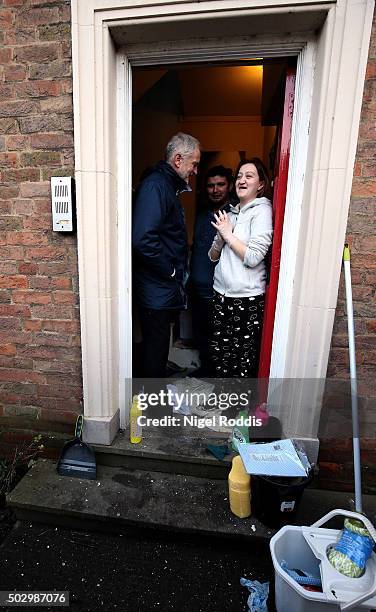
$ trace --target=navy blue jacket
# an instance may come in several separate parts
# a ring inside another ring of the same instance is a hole
[[[189,190],[189,186],[173,169],[168,163],[161,161],[141,184],[135,202],[133,214],[133,233],[132,240],[134,256],[133,279],[134,290],[137,302],[143,307],[154,309],[180,309],[185,308],[186,298],[184,286],[187,272],[188,249],[187,234],[183,208],[178,198],[179,193]]]
[[[215,228],[211,225],[211,221],[215,221],[213,212],[207,208],[201,208],[197,213],[194,229],[193,241],[190,265],[190,283],[197,294],[203,298],[213,298],[213,277],[216,264],[209,259],[208,252],[212,245],[215,236],[217,232]],[[227,213],[230,207],[226,205],[224,209]]]

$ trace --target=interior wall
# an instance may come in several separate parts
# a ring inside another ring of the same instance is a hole
[[[274,127],[261,125],[261,104],[263,71],[261,66],[243,66],[239,67],[224,67],[188,68],[183,70],[163,69],[133,70],[133,188],[137,188],[143,172],[163,157],[166,144],[171,136],[178,131],[189,133],[198,138],[207,157],[208,167],[204,162],[200,169],[201,176],[205,175],[208,168],[221,163],[235,171],[240,158],[258,156],[269,166],[269,152],[274,140]],[[189,243],[192,243],[197,197],[197,188],[201,185],[193,177],[190,182],[192,189],[191,193],[182,194],[181,199],[185,212]]]

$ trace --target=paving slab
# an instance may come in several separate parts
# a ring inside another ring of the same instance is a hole
[[[54,462],[42,459],[35,464],[8,497],[8,503],[20,519],[44,521],[54,521],[58,524],[77,524],[77,518],[88,529],[92,523],[93,528],[103,527],[118,530],[129,525],[225,537],[270,538],[275,531],[266,527],[255,519],[239,519],[231,513],[229,507],[227,481],[141,470],[130,470],[98,465],[97,480],[91,481],[58,475]]]
[[[260,539],[269,540],[277,530],[263,524],[253,516],[246,519],[239,519],[232,514],[229,508],[227,481],[144,470],[132,470],[98,465],[97,480],[92,481],[60,476],[56,470],[56,463],[42,459],[34,465],[9,496],[8,503],[19,519],[31,520],[94,530],[98,529],[119,532],[123,529],[135,526],[148,529],[187,533],[225,538],[238,538],[252,540]],[[350,509],[351,494],[306,488],[296,517],[286,516],[286,523],[302,525],[309,525],[331,510],[337,508]],[[376,522],[376,496],[363,496],[364,509],[372,522]]]

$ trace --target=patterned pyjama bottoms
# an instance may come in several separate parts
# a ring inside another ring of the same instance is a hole
[[[223,296],[215,292],[213,302],[213,334],[210,344],[210,350],[215,376],[223,378],[232,377],[242,377],[257,378],[264,309],[264,295],[252,297],[232,298]]]

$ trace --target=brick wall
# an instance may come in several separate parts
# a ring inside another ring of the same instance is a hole
[[[68,429],[81,409],[82,386],[79,323],[76,237],[51,232],[51,226],[49,178],[53,175],[74,175],[70,16],[70,0],[0,0],[0,391],[0,426],[60,430]]]
[[[73,175],[73,140],[70,23],[70,0],[0,0],[0,416],[0,427],[28,427],[34,429],[68,430],[77,413],[81,411],[81,384],[76,237],[51,233],[49,179],[51,175]],[[347,237],[352,245],[352,269],[357,338],[357,356],[361,394],[362,435],[366,438],[376,421],[374,399],[376,349],[375,345],[376,317],[375,289],[376,281],[375,235],[376,223],[376,145],[376,31],[374,27],[366,80]],[[351,479],[352,452],[348,437],[344,436],[337,444],[323,439],[320,458],[322,483],[349,483]],[[343,278],[341,283],[328,371],[329,376],[348,378],[347,328],[344,313]],[[364,465],[370,480],[376,466],[374,436],[363,443]],[[349,396],[341,407],[349,414]]]
[[[351,265],[356,342],[356,354],[358,381],[360,425],[364,489],[375,494],[376,456],[376,343],[375,337],[376,327],[376,18],[374,18],[361,114],[361,118],[347,231],[347,239],[351,246]],[[340,489],[352,481],[351,400],[348,386],[346,392],[334,393],[332,385],[331,393],[327,394],[327,404],[321,420],[329,424],[329,432],[337,432],[336,438],[331,438],[330,434],[322,437],[320,455],[321,480],[324,486],[336,482]],[[328,377],[349,380],[348,338],[344,283],[343,273],[340,284],[328,370]]]

